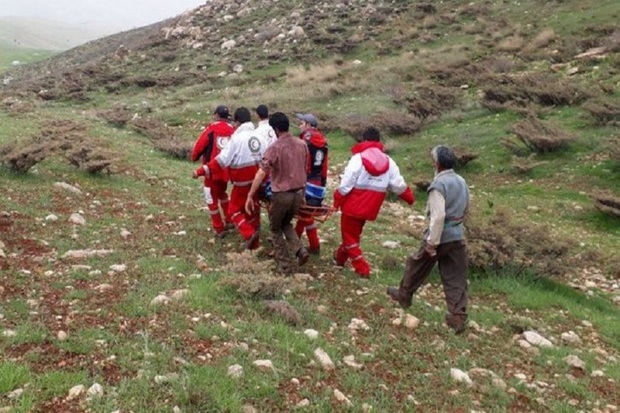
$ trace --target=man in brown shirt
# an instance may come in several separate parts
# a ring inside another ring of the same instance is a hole
[[[308,152],[306,143],[289,133],[289,119],[284,113],[278,112],[273,114],[269,121],[277,136],[277,141],[269,147],[263,156],[259,169],[256,174],[246,201],[245,208],[248,213],[259,207],[254,202],[253,198],[265,177],[270,174],[271,178],[272,196],[271,205],[269,210],[270,228],[275,251],[275,256],[279,270],[288,275],[292,274],[293,268],[290,262],[289,249],[295,252],[299,266],[305,264],[309,258],[309,254],[306,248],[302,246],[291,222],[299,210],[304,200],[304,195],[307,173],[306,169]]]

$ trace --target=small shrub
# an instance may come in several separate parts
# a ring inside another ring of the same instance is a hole
[[[443,113],[454,108],[458,102],[457,96],[453,89],[442,87],[423,87],[416,91],[415,95],[406,98],[407,111],[418,118],[423,120],[432,117],[438,117]]]
[[[523,48],[522,53],[528,54],[547,46],[556,39],[555,32],[551,29],[545,29],[542,31],[530,41],[526,43],[525,47]]]
[[[516,268],[515,274],[520,274],[527,270],[533,271],[539,275],[558,275],[568,273],[575,264],[569,254],[570,249],[573,245],[574,241],[563,239],[557,239],[551,236],[548,227],[541,225],[515,223],[511,218],[511,212],[498,210],[491,217],[478,215],[468,217],[466,229],[467,234],[469,263],[472,267],[487,273],[492,272],[499,276],[501,270],[507,267]]]
[[[284,301],[277,301],[269,300],[265,302],[265,307],[268,313],[275,315],[277,317],[281,318],[288,323],[295,326],[299,325],[301,322],[301,316],[288,302]]]
[[[454,150],[456,157],[456,167],[461,168],[465,167],[469,162],[478,158],[479,154],[474,152],[470,152],[468,149],[456,147]]]
[[[127,108],[122,107],[119,107],[105,111],[98,112],[98,116],[106,121],[112,125],[120,128],[125,127],[126,123],[130,121],[132,116],[130,112]]]
[[[527,174],[532,171],[536,167],[542,165],[546,163],[545,161],[539,161],[537,162],[533,161],[533,154],[529,154],[531,155],[526,158],[522,158],[513,156],[512,163],[512,171],[516,174],[523,175]]]
[[[56,145],[53,144],[47,143],[32,143],[22,148],[18,148],[13,145],[4,146],[0,151],[4,155],[0,158],[0,162],[5,165],[14,172],[25,173],[38,163],[42,161],[55,151]]]
[[[603,194],[595,194],[591,196],[594,202],[595,207],[600,211],[606,214],[614,216],[620,219],[620,198],[609,195]]]
[[[587,111],[597,124],[606,125],[620,125],[620,106],[617,101],[613,101],[610,99],[597,98],[599,99],[589,101],[582,105],[582,108]]]
[[[538,153],[545,153],[557,151],[566,148],[568,144],[574,137],[555,125],[532,118],[529,118],[522,121],[518,122],[513,126],[512,130],[517,136],[521,143],[531,151]]]

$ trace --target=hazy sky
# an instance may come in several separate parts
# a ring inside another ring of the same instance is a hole
[[[62,22],[81,25],[86,24],[92,24],[101,25],[119,30],[124,30],[145,25],[173,17],[189,9],[205,4],[205,0],[0,0],[0,17],[9,16],[29,17],[42,18]]]

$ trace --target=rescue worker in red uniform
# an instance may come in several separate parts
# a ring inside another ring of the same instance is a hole
[[[213,114],[214,121],[205,128],[195,143],[191,156],[191,160],[195,162],[202,157],[202,165],[207,164],[218,156],[221,151],[228,143],[234,129],[229,120],[230,115],[227,106],[219,105]],[[228,212],[229,200],[226,192],[228,179],[228,171],[224,169],[220,173],[213,174],[209,177],[205,176],[203,192],[205,201],[207,205],[216,237],[222,237],[226,234],[226,230],[234,228]],[[223,222],[220,212],[220,206],[224,215],[226,223]]]
[[[301,131],[300,138],[306,142],[309,151],[307,169],[308,173],[305,193],[306,205],[311,206],[321,206],[326,193],[326,186],[328,163],[328,150],[327,141],[324,135],[317,129],[318,123],[317,118],[311,114],[298,114],[296,115],[300,122],[300,127]],[[313,217],[308,214],[300,213],[295,229],[298,237],[301,237],[305,229],[308,240],[308,251],[313,254],[320,254],[320,243],[317,226]]]
[[[259,247],[260,211],[258,207],[249,213],[245,210],[246,199],[266,148],[261,139],[256,133],[254,125],[251,121],[251,115],[248,109],[240,106],[235,112],[233,118],[236,128],[227,146],[212,161],[195,171],[194,176],[210,176],[219,174],[228,169],[231,182],[233,186],[230,199],[229,212],[232,220],[245,241],[245,248],[250,249],[255,249]],[[253,201],[258,202],[257,194]]]
[[[371,267],[364,258],[360,245],[361,234],[366,221],[374,221],[377,217],[388,190],[396,194],[399,198],[411,205],[415,202],[414,195],[402,176],[396,163],[384,152],[384,148],[380,140],[380,133],[375,127],[369,127],[362,133],[362,141],[352,148],[353,155],[347,165],[339,186],[334,195],[334,207],[341,209],[341,229],[342,243],[334,253],[335,265],[342,266],[350,259],[355,272],[362,278],[370,278]]]

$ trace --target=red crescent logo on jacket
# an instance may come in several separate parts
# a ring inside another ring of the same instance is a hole
[[[222,150],[227,144],[229,139],[229,137],[223,136],[218,136],[216,140],[216,144],[218,148],[218,149]]]

